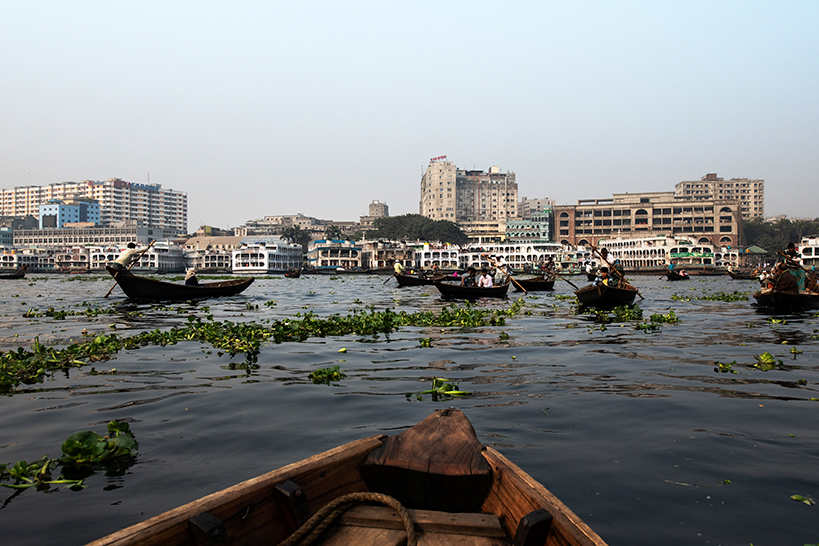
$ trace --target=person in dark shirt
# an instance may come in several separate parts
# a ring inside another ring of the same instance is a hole
[[[785,263],[781,262],[776,267],[776,274],[773,280],[773,289],[780,292],[798,292],[799,289],[796,277],[788,270],[788,267]]]
[[[475,280],[476,271],[474,267],[469,267],[467,271],[466,275],[463,276],[462,281],[462,285],[468,287],[474,287],[476,284],[476,278]]]

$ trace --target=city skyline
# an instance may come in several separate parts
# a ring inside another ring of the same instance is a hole
[[[373,199],[389,204],[391,216],[418,212],[421,179],[430,158],[445,155],[460,168],[515,172],[521,197],[550,198],[563,205],[622,192],[663,191],[706,174],[766,180],[766,216],[816,217],[815,204],[805,197],[816,182],[819,109],[815,101],[819,3],[802,1],[777,4],[737,2],[503,3],[288,3],[249,2],[237,5],[144,2],[133,6],[91,1],[78,6],[47,1],[7,5],[0,23],[3,68],[0,188],[70,181],[120,179],[154,184],[188,193],[189,230],[205,224],[232,228],[254,218],[299,212],[322,219],[358,220]]]

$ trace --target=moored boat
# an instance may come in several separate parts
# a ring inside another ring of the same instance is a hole
[[[20,279],[25,277],[25,272],[28,266],[24,265],[15,271],[5,272],[0,272],[0,279]]]
[[[634,286],[628,285],[621,287],[614,287],[603,284],[596,285],[588,285],[575,291],[577,297],[581,304],[591,307],[604,308],[611,308],[619,306],[624,306],[633,305],[635,299],[639,292]]]
[[[775,309],[788,310],[813,309],[819,308],[819,293],[808,291],[791,292],[779,291],[766,288],[752,294],[757,302],[758,307]]]
[[[242,278],[223,281],[204,283],[197,285],[189,285],[172,283],[141,277],[126,271],[121,271],[106,265],[107,271],[112,275],[125,294],[131,299],[157,301],[180,300],[186,300],[236,295],[240,293],[253,283],[254,278]]]
[[[754,269],[738,269],[728,268],[728,273],[732,279],[739,280],[754,280],[758,279],[758,275]]]
[[[555,277],[551,276],[548,280],[544,275],[534,277],[524,278],[514,277],[514,281],[512,285],[515,291],[521,291],[521,288],[528,292],[531,291],[540,291],[553,290],[555,282]]]
[[[292,278],[299,278],[302,272],[298,269],[293,269],[288,271],[284,274],[285,277]]]
[[[92,546],[131,544],[170,546],[221,543],[236,545],[298,543],[313,523],[321,521],[329,525],[313,544],[430,544],[584,546],[606,546],[604,540],[546,488],[492,447],[482,445],[464,413],[456,409],[439,410],[422,422],[395,436],[378,435],[357,440],[222,490],[93,542]],[[340,506],[337,513],[324,517],[332,506]]]
[[[466,286],[450,283],[435,281],[434,284],[441,294],[444,299],[469,299],[492,298],[503,298],[507,295],[510,283],[488,287]]]

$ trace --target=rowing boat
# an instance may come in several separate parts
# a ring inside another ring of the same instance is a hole
[[[512,284],[516,291],[521,291],[521,288],[526,291],[544,291],[553,289],[555,282],[554,275],[548,280],[542,275],[531,278],[523,278],[523,279],[516,277],[513,279],[517,282]]]
[[[754,269],[733,269],[729,268],[728,273],[732,279],[739,280],[754,280],[758,279],[758,274],[756,274]]]
[[[632,305],[638,293],[637,289],[631,285],[627,285],[623,287],[614,287],[603,284],[595,285],[587,285],[574,292],[581,304],[591,307],[602,308],[610,308],[627,305]]]
[[[444,299],[464,299],[468,300],[484,298],[502,298],[506,297],[510,284],[509,282],[503,284],[490,287],[464,286],[459,284],[447,283],[436,281],[433,283],[441,294]]]
[[[428,277],[420,277],[416,275],[396,274],[393,276],[395,276],[399,286],[418,286],[431,285],[436,281],[454,281],[459,279],[459,277],[441,274]]]
[[[88,546],[191,546],[199,544],[227,544],[238,546],[257,544],[283,545],[309,543],[326,546],[369,544],[399,546],[458,544],[472,546],[508,545],[581,546],[607,546],[603,539],[546,488],[496,450],[480,443],[470,422],[459,409],[440,409],[418,424],[394,436],[379,435],[360,439],[270,472],[159,515],[94,542]],[[318,522],[314,535],[306,534]]]
[[[25,271],[28,267],[24,265],[18,269],[12,272],[6,273],[0,273],[0,279],[20,279],[25,277]]]
[[[819,308],[819,293],[809,291],[791,292],[778,291],[767,288],[753,294],[757,302],[758,307],[777,309],[812,309]]]
[[[678,273],[674,271],[668,271],[665,275],[668,281],[673,281],[690,280],[690,276],[688,274],[684,274]]]
[[[129,298],[137,300],[165,301],[172,300],[187,300],[235,295],[240,293],[253,283],[253,277],[190,285],[171,283],[137,276],[125,271],[121,271],[106,265],[107,271],[112,275],[122,290]]]

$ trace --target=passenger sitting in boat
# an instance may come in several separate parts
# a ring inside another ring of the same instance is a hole
[[[187,269],[185,280],[185,285],[192,286],[199,286],[199,282],[198,282],[196,270],[193,268]]]
[[[806,278],[805,272],[801,264],[802,260],[801,255],[796,248],[793,242],[788,243],[786,251],[784,253],[788,268],[793,276],[795,277],[797,284],[799,290],[804,290]]]
[[[490,277],[488,270],[483,267],[481,276],[478,281],[478,287],[483,288],[489,288],[493,286],[493,280],[491,275]]]
[[[597,275],[592,284],[593,286],[604,285],[609,285],[609,269],[605,266],[600,268]]]
[[[684,269],[679,271],[679,275],[684,276],[688,276],[688,274]]]
[[[141,247],[137,248],[135,243],[129,242],[126,249],[122,251],[119,256],[112,265],[112,268],[122,271],[128,270],[132,264],[138,261],[142,253],[147,250],[148,247]]]
[[[788,267],[783,261],[776,265],[776,271],[775,276],[771,279],[772,283],[771,284],[773,289],[780,292],[798,292],[799,290],[796,278],[788,269]]]
[[[462,285],[466,287],[473,287],[476,285],[476,281],[475,277],[476,271],[474,267],[469,267],[466,274],[462,277]]]

